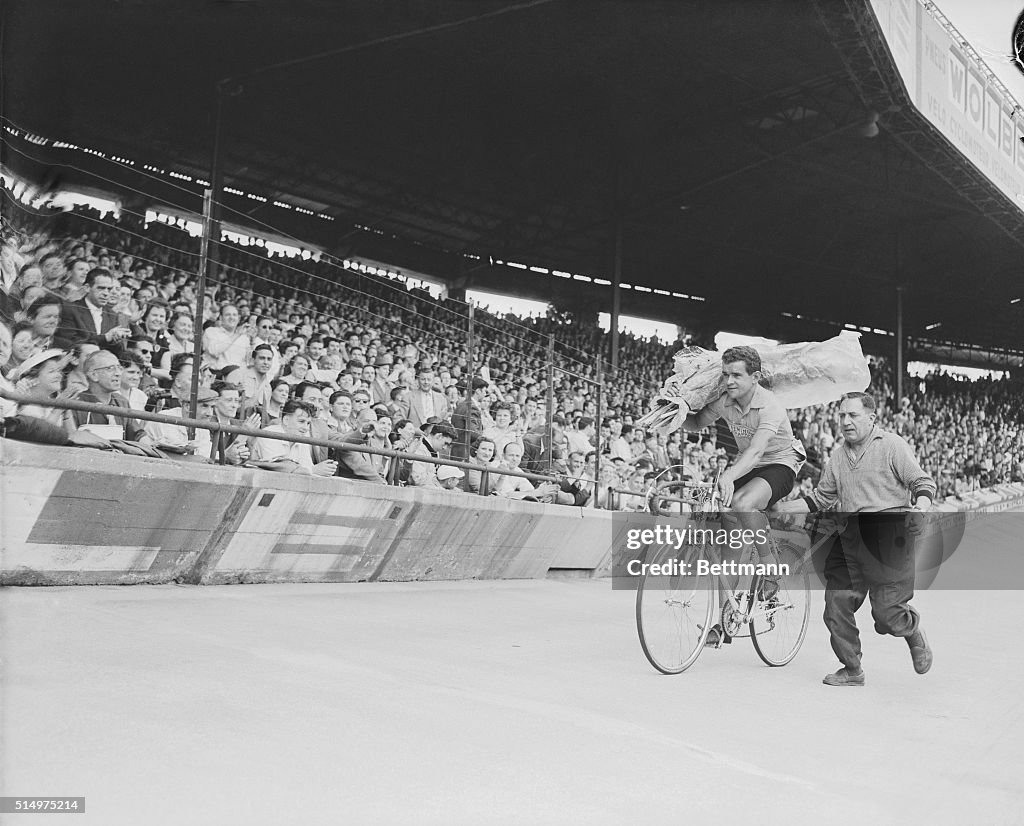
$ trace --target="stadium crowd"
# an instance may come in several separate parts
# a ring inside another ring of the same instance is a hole
[[[607,351],[607,336],[595,325],[552,310],[543,318],[520,318],[476,311],[475,361],[471,366],[465,305],[315,258],[286,258],[239,244],[223,243],[218,278],[209,285],[197,319],[198,241],[176,226],[99,216],[90,210],[28,216],[12,201],[0,254],[0,386],[44,397],[65,398],[264,429],[269,433],[315,437],[329,444],[317,446],[268,438],[226,436],[212,440],[208,431],[167,424],[0,401],[6,436],[119,449],[127,453],[252,465],[271,469],[579,505],[593,501],[603,508],[640,509],[653,482],[669,478],[711,479],[736,450],[727,431],[662,436],[633,426],[668,374],[677,345],[623,335],[619,362],[630,366],[608,381],[601,411],[593,385],[555,373],[551,422],[547,422],[547,345],[553,333],[556,366],[594,378],[594,353]],[[873,357],[873,392],[879,397],[879,423],[908,439],[945,496],[959,496],[1004,481],[1024,481],[1024,436],[1019,389],[1005,380],[966,382],[941,374],[909,382],[905,398],[894,400],[890,365]],[[841,439],[837,404],[791,411],[795,431],[809,453],[800,484],[806,490]],[[359,445],[470,463],[470,469],[356,451]],[[552,482],[492,472],[504,469],[546,474]],[[194,370],[200,375],[196,410],[188,409]],[[193,336],[202,336],[202,360],[194,364]]]

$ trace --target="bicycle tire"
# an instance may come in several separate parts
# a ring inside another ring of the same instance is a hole
[[[671,675],[682,673],[696,661],[704,647],[712,622],[714,595],[709,576],[697,576],[697,562],[704,557],[704,545],[688,545],[679,550],[669,546],[661,547],[650,560],[651,566],[685,562],[690,567],[675,568],[683,573],[653,573],[651,568],[646,569],[638,585],[636,601],[636,618],[638,635],[643,652],[653,667],[662,673]]]
[[[766,665],[773,667],[785,666],[795,658],[805,640],[810,614],[810,580],[808,571],[798,554],[782,547],[773,539],[772,557],[779,562],[790,564],[789,574],[779,577],[779,592],[766,602],[759,597],[751,618],[750,627],[751,637],[756,653]],[[761,584],[759,576],[754,588],[759,589]]]

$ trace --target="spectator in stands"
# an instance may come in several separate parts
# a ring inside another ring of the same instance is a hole
[[[370,403],[371,399],[369,391],[365,389],[357,389],[352,393],[353,419],[355,424],[360,424],[360,416],[366,411],[370,410]]]
[[[391,392],[395,386],[391,378],[393,366],[393,361],[389,356],[377,356],[374,366],[375,375],[370,384],[369,390],[374,404],[388,404],[391,400]]]
[[[162,407],[168,409],[179,407],[190,398],[194,359],[191,353],[180,353],[172,357],[170,366],[171,384],[167,397]]]
[[[595,426],[594,419],[589,417],[584,416],[577,421],[575,429],[570,429],[567,434],[568,438],[568,450],[571,452],[579,452],[585,455],[594,448],[592,441],[595,431]]]
[[[12,372],[10,377],[18,392],[53,399],[67,399],[70,395],[62,390],[63,370],[67,363],[68,357],[64,350],[52,348],[35,353]],[[45,420],[66,430],[69,434],[74,432],[75,426],[71,411],[37,404],[23,404],[18,407],[17,413]]]
[[[50,293],[58,293],[66,280],[66,269],[60,254],[53,252],[43,255],[39,260],[39,266],[42,272],[42,284]]]
[[[408,414],[409,407],[408,402],[408,396],[409,390],[403,385],[398,385],[390,391],[390,401],[387,405],[390,414],[394,420],[405,418]]]
[[[343,390],[333,392],[330,398],[330,418],[328,425],[333,431],[340,435],[345,435],[355,430],[355,423],[352,417],[353,404],[351,394]]]
[[[56,445],[74,444],[73,445],[109,448],[111,443],[101,437],[79,430],[69,435],[65,428],[26,414],[15,415],[17,407],[15,402],[0,398],[0,437]],[[14,386],[4,375],[4,370],[11,351],[11,338],[10,331],[4,323],[0,321],[0,388],[7,392],[14,392]]]
[[[113,407],[130,408],[128,402],[120,393],[122,368],[117,356],[108,350],[99,350],[88,357],[84,371],[89,383],[88,389],[77,396],[78,401],[95,403]],[[152,444],[137,420],[93,412],[73,411],[72,415],[76,428],[108,425],[118,428],[124,435],[115,437],[144,444]]]
[[[159,392],[158,382],[152,374],[152,366],[155,349],[154,342],[147,336],[134,336],[128,340],[126,354],[135,354],[142,363],[143,371],[141,379],[137,386],[142,392],[149,396]]]
[[[452,466],[441,466],[437,473],[437,479],[442,488],[452,491],[461,491],[460,485],[465,475],[462,469]]]
[[[433,368],[427,364],[421,364],[416,375],[417,387],[409,393],[408,399],[409,407],[408,417],[418,428],[429,418],[436,417],[443,420],[448,418],[449,414],[448,404],[443,394],[434,389],[435,374]]]
[[[536,486],[527,478],[502,474],[496,474],[495,494],[503,497],[515,499],[527,499],[533,501],[553,501],[559,490],[558,484],[550,483],[542,483]],[[505,446],[502,461],[497,468],[505,470],[520,470],[519,465],[523,455],[523,449],[522,444],[516,441],[510,441]]]
[[[567,461],[567,478],[580,483],[586,489],[588,486],[592,486],[593,480],[586,472],[586,463],[584,455],[577,451],[569,453]]]
[[[309,437],[326,441],[332,438],[336,434],[329,427],[323,409],[323,398],[318,384],[310,382],[304,382],[294,387],[293,393],[294,398],[304,403],[310,411]],[[311,445],[313,462],[318,465],[329,457],[329,448],[322,445]]]
[[[150,397],[139,387],[146,373],[146,366],[139,354],[130,350],[120,356],[120,362],[122,366],[121,392],[127,400],[130,407],[136,410],[145,410]]]
[[[484,429],[483,435],[492,440],[495,444],[496,455],[503,456],[506,445],[514,441],[519,443],[519,436],[512,426],[512,412],[510,404],[506,402],[499,402],[491,406],[489,413],[493,416],[493,425]]]
[[[213,444],[210,431],[204,428],[195,428],[193,440],[188,438],[188,428],[184,425],[176,425],[160,422],[147,421],[145,425],[146,433],[158,449],[176,455],[193,457],[198,460],[210,461],[213,454]],[[180,407],[161,411],[162,415],[180,418],[193,418],[203,421],[214,421],[217,393],[208,387],[201,387],[198,392],[195,414],[191,415],[191,407],[187,398]],[[186,410],[190,415],[186,417]]]
[[[203,344],[204,358],[217,368],[233,364],[240,365],[245,363],[252,348],[245,327],[241,326],[238,308],[234,303],[226,302],[220,306],[217,325],[208,328],[203,335]]]
[[[37,351],[36,342],[31,323],[24,320],[14,325],[12,337],[11,353],[7,368],[9,374]]]
[[[524,469],[537,473],[557,472],[565,469],[564,458],[567,453],[566,420],[561,414],[555,413],[552,418],[552,424],[549,437],[548,428],[543,422],[543,413],[538,413],[540,424],[531,429],[523,438],[524,455],[521,464]]]
[[[380,448],[390,448],[386,431],[382,440],[379,436],[379,431],[383,427],[378,421],[367,424],[342,436],[335,436],[338,446],[334,451],[339,465],[338,476],[363,480],[386,485],[387,475],[387,457],[378,456],[357,451],[343,449],[348,445],[367,445]],[[388,433],[391,425],[390,419],[384,417]]]
[[[448,452],[455,437],[455,431],[449,424],[442,422],[430,426],[420,439],[413,442],[408,452],[417,455],[439,458],[443,452]],[[442,488],[436,476],[438,466],[432,463],[411,461],[409,477],[409,485],[423,487]]]
[[[465,380],[461,381],[456,387],[461,400],[455,405],[451,420],[456,436],[451,455],[453,459],[463,460],[469,455],[471,442],[478,437],[482,428],[482,409],[481,405],[488,383],[481,378],[475,377],[472,380],[472,393],[470,402],[465,397],[467,386]]]
[[[67,346],[86,340],[101,346],[121,347],[131,334],[127,321],[108,306],[108,301],[115,288],[114,279],[106,269],[93,268],[86,277],[87,294],[83,299],[64,305],[61,314],[61,324],[55,335],[61,346]]]
[[[304,353],[295,353],[288,364],[288,373],[282,377],[290,384],[295,386],[305,381],[313,381],[315,376],[312,372],[310,359]]]
[[[153,372],[156,377],[166,380],[170,380],[170,361],[173,356],[182,353],[194,353],[193,337],[194,327],[192,316],[186,313],[177,313],[172,316],[169,327],[171,334],[167,339],[167,346],[160,356],[159,362],[154,362],[160,366],[154,368]]]
[[[70,393],[82,392],[88,389],[88,381],[84,373],[83,367],[88,356],[99,349],[96,345],[89,342],[80,342],[69,349],[69,361],[64,381],[64,387]]]
[[[275,439],[259,438],[254,442],[253,455],[264,469],[312,474],[322,476],[334,476],[338,468],[338,463],[331,458],[318,463],[314,463],[310,444],[285,441]],[[310,423],[315,413],[304,403],[295,399],[289,399],[282,407],[280,424],[267,426],[266,430],[273,433],[308,438],[310,434]]]
[[[213,418],[221,424],[246,427],[259,430],[261,422],[259,413],[253,413],[243,420],[239,416],[242,404],[242,391],[240,386],[216,380],[210,388],[217,396],[213,403]],[[250,450],[246,438],[233,433],[222,432],[213,441],[219,441],[219,448],[223,450],[226,463],[234,465],[242,464],[250,457]]]
[[[367,436],[367,445],[379,449],[389,449],[391,446],[389,438],[393,424],[391,416],[383,406],[376,406],[373,411],[377,414],[377,421],[370,423],[372,429]],[[367,454],[368,459],[380,475],[385,479],[389,478],[392,461],[391,457],[375,454]]]
[[[56,331],[60,325],[63,302],[60,298],[49,293],[37,299],[25,310],[25,317],[32,326],[34,345],[37,351],[49,349],[56,347],[54,340]]]
[[[251,365],[243,372],[242,385],[245,396],[249,403],[256,406],[262,406],[268,400],[271,390],[271,383],[274,377],[273,369],[274,361],[274,349],[268,344],[264,343],[256,345],[252,352]]]
[[[0,320],[0,390],[9,393],[16,392],[13,382],[6,377],[6,368],[12,353],[12,338],[10,330],[4,321]],[[10,400],[0,397],[0,428],[4,420],[15,415],[17,408],[17,404]]]
[[[291,396],[291,385],[283,379],[278,378],[272,381],[270,386],[271,390],[266,402],[262,405],[255,406],[251,411],[260,414],[260,427],[264,428],[273,423],[279,423],[282,408]]]
[[[618,439],[612,436],[612,443],[610,447],[610,452],[613,458],[620,458],[628,462],[633,458],[631,446],[633,442],[633,433],[634,429],[632,424],[624,421],[621,425],[620,435]],[[610,432],[614,434],[614,424]]]
[[[169,345],[167,334],[168,308],[164,302],[151,302],[147,307],[140,322],[133,331],[133,337],[140,335],[150,338],[154,345],[154,353],[151,364],[160,364],[164,352],[168,351]]]
[[[480,493],[484,483],[483,474],[484,470],[492,469],[495,465],[495,445],[493,441],[485,437],[479,437],[473,445],[473,456],[467,461],[478,466],[483,470],[467,470],[463,487],[467,492]],[[488,494],[493,491],[495,477],[489,473],[484,495]]]

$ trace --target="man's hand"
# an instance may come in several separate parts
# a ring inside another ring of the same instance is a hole
[[[336,461],[329,459],[315,465],[313,468],[313,474],[321,476],[334,476],[337,470],[338,464]]]
[[[248,446],[245,442],[239,441],[235,441],[225,450],[225,457],[230,464],[241,464],[248,460],[250,456],[250,451]]]
[[[907,512],[905,524],[910,534],[914,536],[918,536],[922,534],[927,522],[926,508],[920,508],[916,506]]]
[[[554,483],[543,483],[537,486],[533,495],[537,498],[549,502],[553,502],[560,489],[558,485]]]
[[[18,392],[24,395],[30,395],[38,384],[38,378],[33,378],[25,377],[18,380],[14,389]]]
[[[725,507],[731,506],[734,494],[734,481],[724,473],[720,478],[718,484],[721,500],[721,504]]]
[[[130,328],[122,326],[111,328],[104,336],[105,340],[111,343],[120,343],[128,339],[131,334]]]

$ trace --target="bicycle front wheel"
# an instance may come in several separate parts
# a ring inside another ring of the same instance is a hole
[[[752,642],[758,655],[767,665],[775,667],[783,666],[791,662],[798,652],[805,638],[810,614],[810,582],[807,567],[796,550],[779,544],[773,539],[772,561],[787,568],[780,568],[781,572],[777,579],[779,589],[773,595],[774,586],[759,577],[757,601],[752,611],[750,625]]]
[[[697,576],[698,562],[704,555],[704,546],[692,545],[677,550],[670,546],[662,547],[651,559],[638,586],[636,604],[636,617],[639,639],[645,655],[653,667],[664,674],[679,674],[691,666],[698,658],[705,644],[711,624],[714,605],[714,593],[708,576]]]

